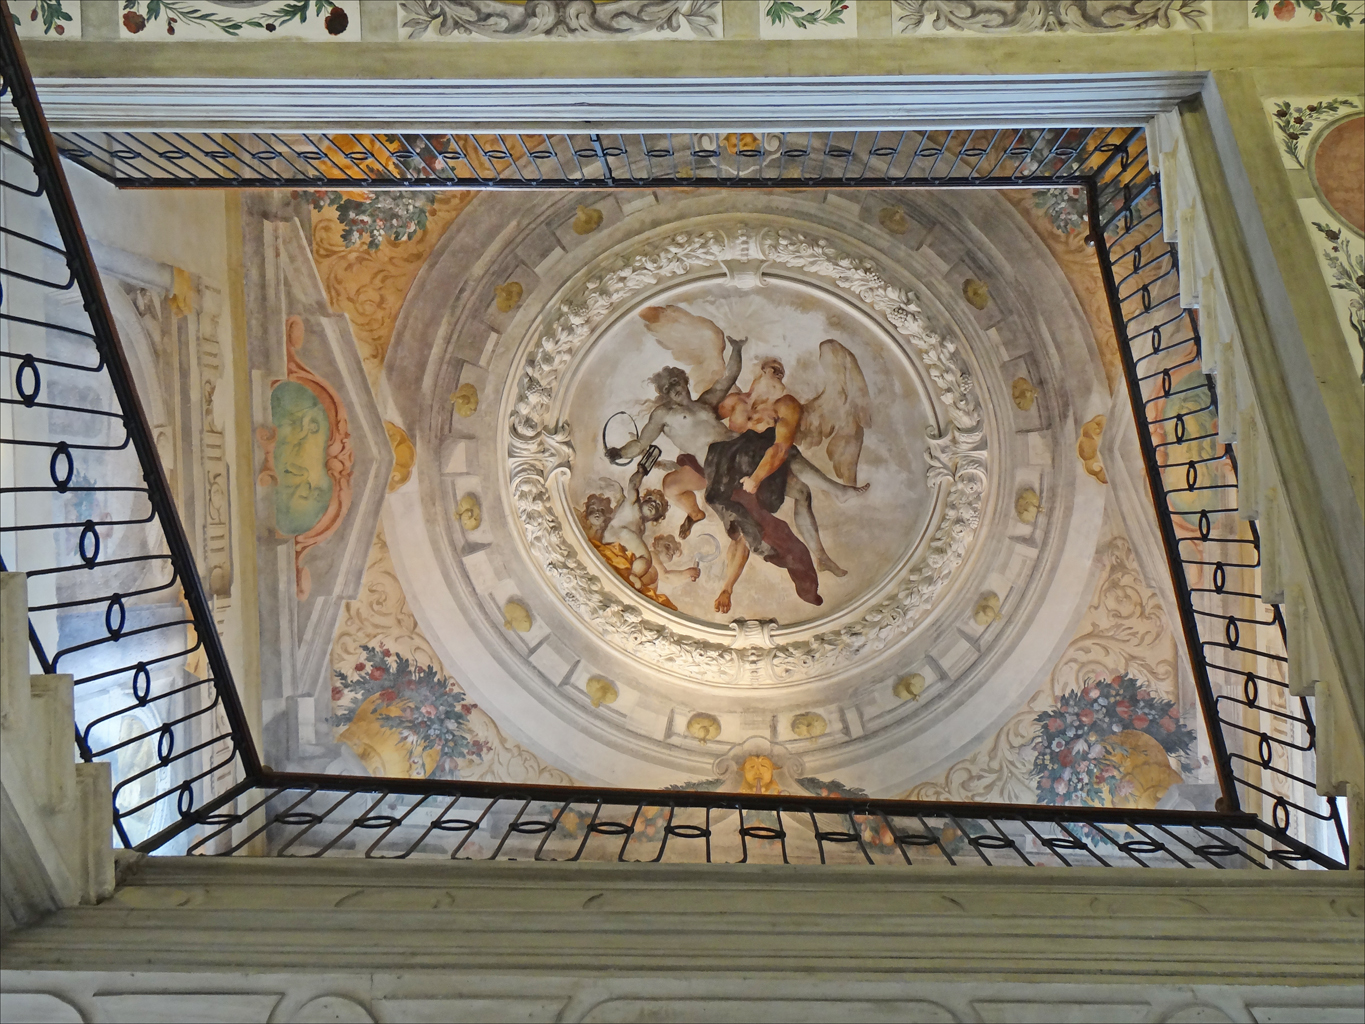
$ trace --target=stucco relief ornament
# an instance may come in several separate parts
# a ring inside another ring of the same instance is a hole
[[[728,235],[714,229],[674,234],[588,280],[552,312],[546,331],[528,353],[512,411],[508,448],[511,500],[533,556],[570,608],[606,641],[650,663],[693,678],[711,681],[756,682],[833,672],[864,653],[883,649],[922,620],[962,559],[979,523],[987,456],[979,402],[954,345],[929,329],[911,293],[887,283],[873,262],[845,253],[830,242],[788,230],[734,225]],[[712,642],[657,621],[655,606],[646,611],[611,594],[566,538],[551,498],[551,478],[571,468],[573,455],[568,426],[547,420],[562,373],[609,315],[635,296],[671,277],[734,260],[769,263],[823,278],[883,316],[917,352],[946,412],[949,433],[926,438],[926,477],[931,486],[947,485],[946,511],[929,544],[927,556],[896,583],[890,595],[859,620],[807,639],[783,644],[779,630],[760,631],[762,640],[748,645],[743,629],[727,643]]]

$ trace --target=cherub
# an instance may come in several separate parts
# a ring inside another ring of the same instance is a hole
[[[610,494],[600,492],[588,495],[580,514],[588,538],[611,567],[636,590],[670,608],[674,607],[667,597],[656,590],[661,578],[679,582],[695,582],[701,573],[697,566],[675,571],[658,564],[644,538],[649,525],[663,521],[670,505],[661,490],[653,489],[639,490],[646,471],[638,465],[623,490],[613,481],[604,481]]]

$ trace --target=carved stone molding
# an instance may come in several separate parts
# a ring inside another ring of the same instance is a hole
[[[880,651],[921,622],[963,558],[980,521],[987,452],[979,400],[954,344],[929,328],[912,293],[888,283],[873,261],[843,251],[830,241],[788,229],[744,222],[672,235],[590,277],[552,310],[545,331],[527,354],[517,387],[507,445],[510,487],[515,513],[537,564],[582,622],[615,646],[649,663],[698,679],[759,682],[825,674],[844,667],[863,653]],[[889,588],[891,592],[858,620],[810,638],[782,642],[780,628],[753,646],[744,638],[709,641],[666,622],[664,614],[614,597],[566,537],[552,498],[552,477],[570,468],[574,458],[567,425],[549,421],[561,376],[610,315],[658,284],[711,265],[756,267],[775,264],[823,281],[881,317],[916,351],[934,386],[949,423],[948,434],[928,437],[925,455],[929,486],[944,491],[944,512],[921,563],[907,569]]]
[[[649,1020],[641,1009],[613,1016],[588,1014],[607,995],[661,1001],[660,1019],[723,1019],[714,1004],[685,1016],[664,1013],[667,999],[727,998],[815,999],[835,993],[846,1002],[806,1019],[838,1018],[860,999],[902,999],[894,1020],[1020,1020],[1043,1000],[1063,1001],[1059,987],[1092,985],[1088,1011],[1046,1020],[1343,1020],[1312,1012],[1321,1006],[1360,1006],[1362,891],[1346,872],[1015,868],[977,866],[870,870],[864,865],[576,863],[264,858],[147,858],[137,864],[111,899],[98,906],[74,908],[12,938],[5,948],[5,991],[70,991],[54,977],[20,976],[29,971],[134,972],[156,964],[159,976],[87,977],[83,993],[176,992],[187,1007],[204,993],[271,990],[318,969],[318,948],[328,949],[326,968],[345,978],[303,993],[287,1010],[332,992],[410,1000],[456,995],[491,1017],[475,998],[567,995],[586,985],[576,1005],[503,1012],[504,1020]],[[1262,988],[1221,1017],[1208,1010],[1176,1016],[1202,1000],[1221,1002],[1215,982]],[[375,1015],[383,1020],[433,1019],[432,1003],[411,1002]],[[908,1015],[903,1002],[917,997],[947,1003],[956,1013]],[[744,1019],[792,1020],[791,1003],[769,1008]],[[526,942],[527,915],[543,933],[573,941]],[[951,997],[962,984],[978,986],[975,1005]],[[1151,985],[1152,1012],[1132,996],[1137,984]],[[943,940],[944,907],[951,907],[955,941]],[[765,921],[763,943],[738,923]],[[212,985],[187,972],[214,971]],[[280,1011],[271,1020],[309,1019]],[[1046,978],[1035,985],[998,979]],[[91,1019],[115,1019],[110,1007]]]

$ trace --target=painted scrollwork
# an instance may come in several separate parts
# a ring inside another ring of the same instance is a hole
[[[510,3],[505,0],[404,0],[401,6],[405,39],[419,39],[429,32],[440,37],[476,35],[492,39],[524,39],[538,37],[615,38],[646,33],[677,34],[686,26],[699,38],[718,35],[720,0],[609,0],[600,3],[589,0],[532,0],[522,3]]]
[[[954,344],[928,328],[912,293],[889,284],[872,262],[840,250],[831,242],[788,230],[739,224],[727,234],[715,229],[675,234],[590,279],[556,308],[542,337],[528,354],[514,404],[508,448],[512,503],[536,561],[574,612],[609,642],[653,664],[702,680],[754,680],[754,656],[767,663],[762,676],[779,680],[834,671],[864,653],[881,650],[922,620],[962,559],[979,524],[987,455],[979,401]],[[947,415],[948,433],[927,438],[926,476],[931,486],[946,487],[945,513],[930,542],[927,557],[903,576],[890,595],[858,621],[802,641],[782,643],[779,630],[758,649],[734,642],[714,643],[673,629],[611,595],[565,537],[551,499],[551,478],[571,465],[573,455],[567,425],[548,421],[561,374],[602,323],[625,301],[663,281],[703,267],[735,263],[779,265],[826,281],[884,317],[918,354]]]
[[[954,764],[941,779],[922,783],[902,795],[907,799],[1031,803],[1037,800],[1035,780],[1031,777],[1032,745],[1038,733],[1037,714],[1055,706],[1061,696],[1092,681],[1126,673],[1138,677],[1164,698],[1179,699],[1176,640],[1158,596],[1142,574],[1128,539],[1114,536],[1098,553],[1102,571],[1090,604],[1075,633],[1053,670],[1047,684],[1038,690],[1023,709],[1008,720],[998,733],[970,756]]]
[[[1032,32],[1080,31],[1093,33],[1154,28],[1165,29],[1180,27],[1201,30],[1209,8],[1205,0],[897,0],[897,27],[902,34],[919,32],[926,23],[935,31],[950,29],[982,33],[1018,34]]]

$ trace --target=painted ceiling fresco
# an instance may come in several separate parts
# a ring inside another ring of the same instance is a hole
[[[1216,794],[1113,337],[1079,191],[685,191],[252,194],[245,226],[252,391],[261,630],[267,758],[274,766],[339,773],[780,793],[852,793],[956,800],[1208,807]]]

